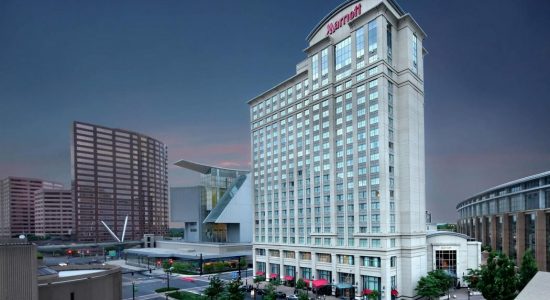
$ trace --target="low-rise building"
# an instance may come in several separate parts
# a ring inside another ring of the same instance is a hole
[[[0,300],[20,299],[31,300],[38,300],[37,279],[37,269],[36,246],[28,242],[24,239],[0,239]]]

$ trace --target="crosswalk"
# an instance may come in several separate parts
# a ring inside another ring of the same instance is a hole
[[[134,281],[134,284],[139,285],[137,284],[152,283],[157,282],[161,282],[164,280],[160,279],[146,279],[144,280],[138,280]],[[124,282],[123,281],[122,286],[131,286],[132,284],[132,282]]]

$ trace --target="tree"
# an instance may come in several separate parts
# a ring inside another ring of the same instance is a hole
[[[487,264],[483,266],[477,271],[473,271],[471,276],[475,278],[475,280],[470,279],[471,287],[475,288],[480,291],[485,299],[498,300],[510,300],[515,298],[517,294],[518,280],[515,270],[515,265],[509,257],[501,253],[491,252],[487,260]]]
[[[208,298],[212,300],[217,299],[224,290],[224,284],[219,277],[213,275],[210,279],[209,286],[205,289],[204,293]]]
[[[446,293],[453,285],[453,278],[450,276],[444,271],[440,269],[438,269],[428,273],[428,275],[430,275],[434,277],[438,283],[439,287],[442,292],[442,293]]]
[[[521,265],[519,271],[519,281],[518,290],[521,291],[535,275],[539,271],[535,261],[532,250],[528,249],[523,256]]]
[[[438,269],[430,272],[425,277],[421,277],[418,283],[416,290],[419,295],[431,299],[437,297],[442,294],[446,293],[453,283],[453,278],[446,273],[442,270]]]
[[[225,300],[243,300],[245,297],[244,293],[240,288],[241,284],[242,286],[242,281],[238,279],[231,281],[227,286],[226,291],[223,298]]]
[[[307,293],[303,291],[300,291],[298,294],[298,300],[309,300],[309,297]]]
[[[425,297],[429,299],[433,299],[437,297],[443,293],[440,287],[440,283],[438,281],[435,277],[428,274],[427,276],[423,276],[421,277],[415,290],[416,290],[419,296]]]
[[[276,300],[276,295],[275,286],[274,284],[270,282],[267,286],[266,289],[265,294],[263,299],[266,300]]]
[[[301,278],[297,280],[296,285],[296,289],[306,289],[307,287],[305,281]]]

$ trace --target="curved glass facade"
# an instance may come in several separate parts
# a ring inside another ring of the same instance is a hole
[[[550,171],[548,171],[500,185],[478,194],[458,204],[457,209],[459,216],[458,227],[460,232],[472,237],[495,250],[500,251],[515,259],[518,264],[521,258],[527,249],[531,249],[535,254],[539,270],[550,270],[550,235],[548,231],[550,224]]]

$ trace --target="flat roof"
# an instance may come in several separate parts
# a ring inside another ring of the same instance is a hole
[[[201,252],[197,252],[191,249],[185,250],[170,249],[156,248],[141,248],[137,249],[125,249],[123,252],[137,255],[150,257],[171,258],[169,257],[192,260],[195,259],[199,259],[201,254],[202,254],[203,259],[213,259],[233,257],[240,256],[247,256],[252,255],[252,249],[249,251],[243,251],[227,252],[222,254],[218,254]]]
[[[187,160],[183,160],[183,159],[174,163],[174,165],[187,169],[195,171],[204,174],[208,174],[211,170],[212,169],[217,169],[230,171],[243,172],[251,172],[247,170],[242,170],[225,168],[208,165],[189,161]]]

